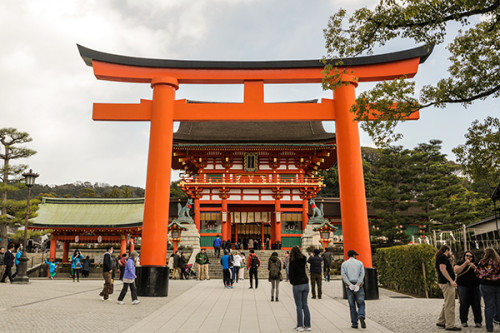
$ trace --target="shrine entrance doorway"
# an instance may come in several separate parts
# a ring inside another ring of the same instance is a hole
[[[265,249],[265,242],[266,238],[271,239],[271,223],[261,222],[254,222],[250,223],[236,223],[232,224],[231,229],[231,241],[234,247],[235,244],[240,243],[241,249],[248,250],[248,243],[249,239],[258,240],[261,245],[259,249]]]

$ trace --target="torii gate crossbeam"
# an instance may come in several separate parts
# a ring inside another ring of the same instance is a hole
[[[170,172],[172,159],[173,121],[335,121],[336,128],[341,210],[345,253],[354,248],[367,268],[372,268],[371,252],[358,126],[350,109],[355,101],[355,88],[358,82],[389,80],[402,77],[413,77],[417,72],[419,64],[425,61],[432,51],[432,47],[424,47],[383,55],[343,59],[343,64],[353,71],[352,77],[343,77],[352,84],[335,89],[333,99],[324,99],[319,103],[264,103],[264,84],[274,84],[321,83],[323,75],[324,64],[319,60],[247,62],[210,61],[188,61],[135,58],[99,52],[78,45],[79,51],[86,64],[93,67],[97,79],[125,82],[150,83],[153,89],[152,101],[141,100],[140,104],[108,104],[94,103],[93,120],[150,121],[151,125],[141,252],[141,273],[138,277],[138,293],[147,296],[166,296],[168,292],[168,280],[164,283],[168,233],[168,207],[170,192]],[[175,91],[181,84],[244,84],[244,103],[188,103],[184,100],[175,100]],[[418,119],[417,112],[407,119]]]

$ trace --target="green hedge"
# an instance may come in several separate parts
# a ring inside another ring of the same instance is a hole
[[[383,286],[394,290],[419,296],[440,297],[441,292],[437,284],[437,279],[434,256],[437,251],[432,245],[412,245],[396,246],[388,248],[381,248],[376,250],[376,266],[378,274],[379,283]],[[424,277],[424,271],[422,263],[424,263],[425,269],[425,280]]]

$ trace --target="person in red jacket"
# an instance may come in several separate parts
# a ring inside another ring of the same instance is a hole
[[[258,257],[255,253],[253,249],[251,250],[247,260],[247,268],[249,271],[250,283],[250,287],[248,288],[252,289],[253,287],[253,276],[255,279],[255,287],[257,290],[258,286],[258,268],[260,267],[261,263],[260,259]]]

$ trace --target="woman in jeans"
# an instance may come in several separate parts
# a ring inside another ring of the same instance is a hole
[[[466,251],[462,259],[454,266],[454,270],[457,275],[456,282],[458,286],[458,291],[460,303],[460,319],[463,327],[468,327],[468,319],[469,307],[472,307],[475,325],[477,327],[481,327],[482,319],[480,302],[481,298],[479,287],[480,282],[479,278],[475,275],[475,255],[470,251]]]
[[[306,274],[306,257],[302,254],[300,249],[298,246],[294,246],[291,251],[290,256],[290,261],[289,274],[290,282],[293,286],[293,294],[296,306],[297,316],[297,325],[295,328],[296,331],[311,331],[310,314],[307,302],[309,290],[309,281]]]
[[[486,328],[488,332],[493,332],[493,320],[497,309],[500,309],[500,258],[496,251],[492,248],[487,248],[484,250],[485,256],[479,262],[476,269],[476,274],[480,279],[480,290],[484,301],[485,307],[484,311],[485,317]]]

